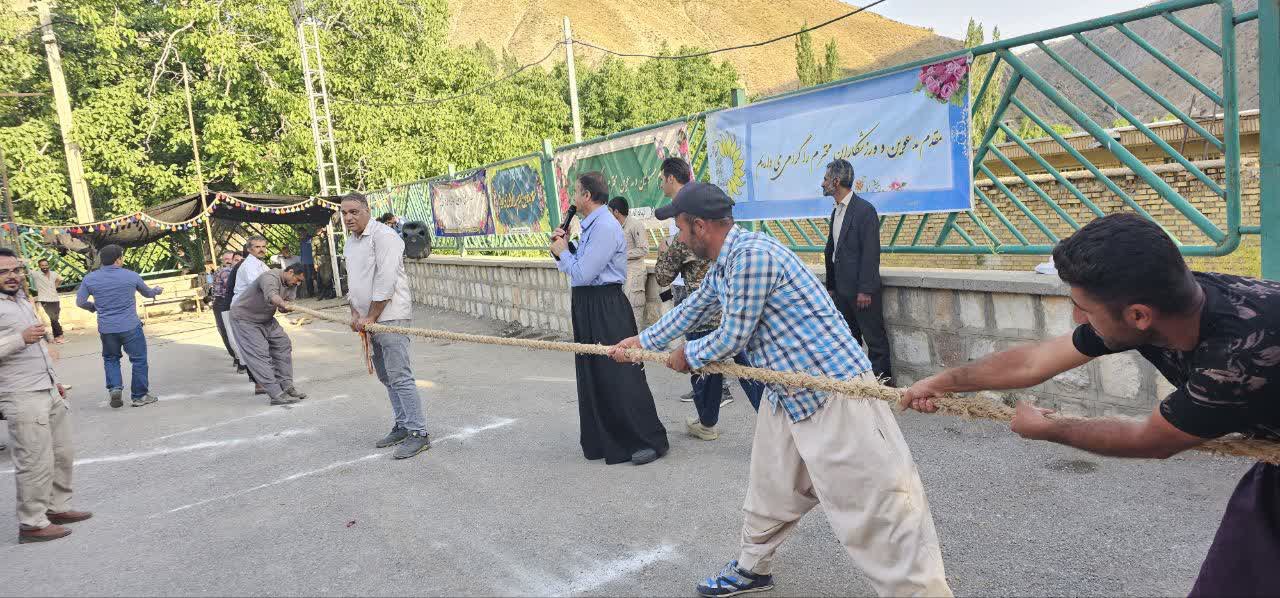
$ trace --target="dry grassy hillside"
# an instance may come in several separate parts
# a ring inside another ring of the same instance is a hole
[[[554,42],[562,39],[562,17],[571,17],[574,37],[619,51],[655,53],[664,42],[673,49],[683,45],[717,48],[766,39],[797,30],[807,22],[814,25],[852,10],[852,5],[834,0],[450,0],[452,40],[461,46],[483,41],[501,55],[503,48],[525,63],[542,58]],[[913,60],[959,48],[961,42],[934,34],[932,30],[906,25],[867,11],[813,32],[814,46],[819,59],[828,40],[836,38],[842,65],[850,75]],[[788,40],[762,47],[720,54],[736,66],[749,93],[756,94],[796,88],[795,42]],[[598,60],[602,55],[594,50],[578,48],[578,60]]]

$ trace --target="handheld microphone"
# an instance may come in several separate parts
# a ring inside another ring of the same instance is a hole
[[[567,235],[573,218],[576,215],[577,209],[576,205],[571,204],[565,214],[559,229]],[[572,253],[576,253],[576,247],[572,242],[568,242],[568,250]],[[552,256],[558,261],[559,257],[552,253]]]

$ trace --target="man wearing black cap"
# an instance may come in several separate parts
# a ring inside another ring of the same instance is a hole
[[[621,226],[607,209],[608,191],[603,175],[597,171],[577,176],[574,199],[578,214],[582,215],[581,233],[576,251],[570,251],[565,231],[558,230],[549,249],[556,256],[558,269],[569,276],[572,292],[571,315],[575,342],[608,345],[636,334],[636,323],[622,286],[626,278],[627,243]],[[616,364],[603,356],[576,355],[575,362],[580,420],[580,440],[584,455],[588,460],[605,459],[607,465],[631,461],[637,465],[647,464],[664,455],[669,447],[665,428],[659,420],[643,367]]]
[[[939,545],[923,488],[908,447],[886,402],[769,383],[765,388],[769,404],[758,411],[739,556],[696,588],[702,596],[726,596],[771,589],[773,554],[802,516],[821,502],[835,534],[880,595],[949,596]],[[658,219],[676,218],[681,238],[700,257],[714,262],[697,291],[641,334],[618,343],[610,353],[615,360],[627,361],[624,348],[665,349],[671,342],[718,311],[723,313],[717,330],[672,352],[667,366],[683,373],[746,351],[749,365],[780,371],[799,371],[840,380],[874,381],[871,366],[821,282],[794,253],[769,236],[735,228],[731,200],[717,186],[695,182],[682,188],[672,204],[656,211]]]

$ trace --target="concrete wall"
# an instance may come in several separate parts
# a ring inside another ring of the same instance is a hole
[[[941,370],[1020,343],[1071,332],[1071,307],[1066,288],[1055,277],[1015,272],[884,268],[885,310],[892,344],[895,373],[904,384]],[[425,260],[406,260],[415,302],[431,306],[570,335],[568,282],[551,260],[477,257],[434,256]],[[1170,388],[1136,352],[1101,359],[1034,388],[1009,394],[1005,398],[1036,397],[1041,405],[1057,408],[1069,413],[1093,415],[1147,413]],[[651,323],[665,310],[658,298],[658,288],[651,274],[648,287],[648,318]]]

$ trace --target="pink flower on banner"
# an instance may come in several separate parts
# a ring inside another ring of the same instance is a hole
[[[945,100],[949,99],[954,93],[959,86],[959,82],[949,81],[942,85],[938,93],[939,98]]]
[[[893,191],[897,191],[902,189],[906,186],[906,182],[895,181],[890,184],[889,188]]]

